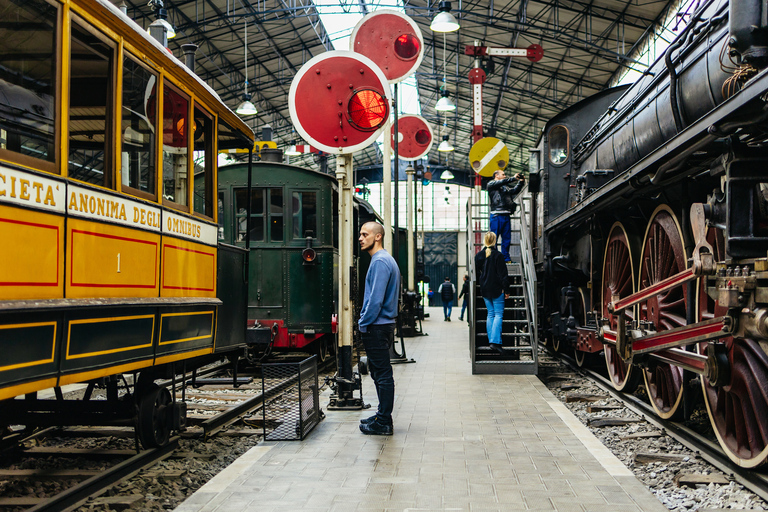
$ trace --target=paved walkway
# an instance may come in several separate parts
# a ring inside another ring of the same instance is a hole
[[[371,410],[352,412],[330,411],[304,442],[265,442],[255,447],[179,506],[176,512],[409,511],[663,512],[667,510],[534,376],[472,376],[468,345],[468,326],[454,314],[453,322],[443,322],[441,308],[428,308],[431,316],[423,325],[429,336],[406,339],[407,354],[418,362],[395,366],[396,396],[393,437],[363,436],[358,429],[358,420],[371,414]],[[369,377],[363,377],[364,395],[375,410],[376,394]],[[328,395],[321,396],[321,407],[326,408]]]

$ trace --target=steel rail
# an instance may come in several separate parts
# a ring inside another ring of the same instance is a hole
[[[591,370],[582,369],[597,385],[625,404],[628,409],[643,417],[650,423],[662,429],[668,434],[734,480],[763,499],[768,501],[768,476],[752,469],[743,468],[732,462],[719,445],[682,424],[663,419],[657,416],[650,405],[631,395],[627,395],[619,392],[601,375]]]
[[[732,462],[719,445],[682,424],[663,419],[656,415],[651,406],[634,396],[621,393],[614,388],[611,382],[595,371],[578,367],[571,357],[560,354],[556,354],[545,348],[552,356],[564,362],[577,372],[589,378],[597,385],[616,399],[622,402],[626,407],[669,435],[751,492],[759,496],[764,500],[768,500],[768,475],[752,469],[744,468]]]
[[[86,502],[89,498],[100,494],[117,483],[133,476],[142,470],[169,456],[179,445],[179,437],[174,437],[169,440],[168,444],[162,447],[143,451],[100,474],[88,479],[73,487],[29,509],[28,512],[40,512],[44,511],[57,512],[68,510],[72,510]]]

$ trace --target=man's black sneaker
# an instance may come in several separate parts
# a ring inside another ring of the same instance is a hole
[[[378,421],[374,421],[369,424],[360,424],[359,428],[362,433],[366,435],[374,435],[393,436],[393,425],[386,425]]]
[[[504,355],[505,353],[503,349],[501,344],[493,343],[491,343],[490,346],[491,349],[499,354]]]
[[[363,424],[368,425],[375,421],[377,419],[377,415],[375,414],[367,418],[365,418],[360,420],[360,424]]]
[[[448,316],[447,321],[449,321],[450,323],[451,319],[450,316],[449,318]]]

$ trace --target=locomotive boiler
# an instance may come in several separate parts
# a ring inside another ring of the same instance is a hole
[[[606,90],[565,110],[546,124],[537,148],[531,151],[530,188],[533,193],[537,268],[547,336],[556,350],[572,350],[581,365],[602,352],[610,379],[618,390],[630,391],[642,381],[655,411],[665,419],[688,415],[699,389],[721,447],[733,461],[746,468],[764,465],[768,458],[768,164],[768,28],[765,21],[767,2],[747,0],[714,0],[703,3],[668,49],[632,86]]]

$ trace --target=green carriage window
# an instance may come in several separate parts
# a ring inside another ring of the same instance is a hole
[[[8,157],[12,160],[17,154],[53,163],[55,157],[55,120],[56,42],[57,8],[42,0],[28,0],[23,2],[8,0],[0,0],[0,50],[3,60],[0,66],[0,152],[13,152]]]
[[[318,238],[319,234],[317,230],[317,192],[298,192],[294,191],[292,195],[293,239],[301,238],[305,238],[310,231],[313,238]]]
[[[121,135],[122,139],[121,154],[121,169],[122,185],[154,197],[156,186],[156,165],[155,158],[156,152],[155,137],[156,103],[147,101],[148,93],[156,88],[157,76],[126,55],[123,60],[123,87]]]
[[[282,242],[284,238],[284,204],[282,188],[254,188],[251,192],[251,229],[250,238],[251,242]],[[244,242],[247,228],[246,223],[246,200],[247,192],[245,188],[235,189],[235,204],[237,232],[237,242]],[[268,233],[269,239],[265,239]]]
[[[225,192],[219,192],[218,195],[217,207],[218,211],[217,215],[218,227],[218,240],[221,241],[225,240],[225,223],[224,225],[225,209],[224,205],[225,197]]]
[[[112,100],[113,82],[113,50],[110,44],[73,22],[71,40],[71,59],[69,117],[69,151],[68,162],[69,176],[77,180],[112,188],[109,163],[110,158],[113,111]]]
[[[269,191],[269,199],[270,209],[269,213],[270,233],[270,241],[283,241],[284,239],[283,233],[284,229],[283,214],[284,208],[283,193],[282,188],[271,188]]]

